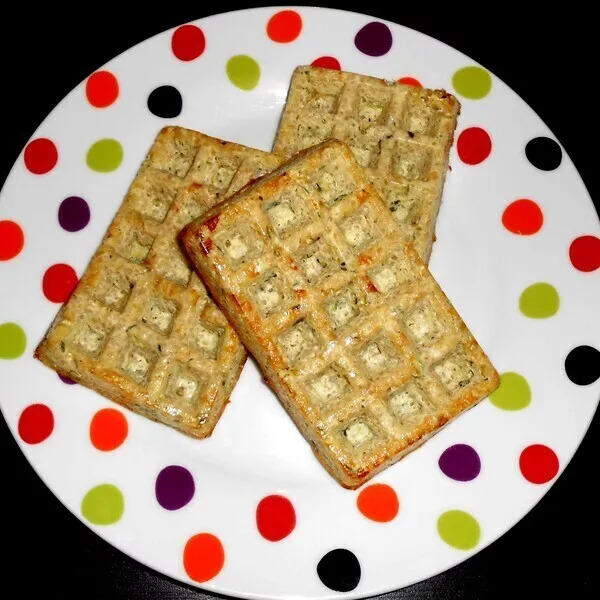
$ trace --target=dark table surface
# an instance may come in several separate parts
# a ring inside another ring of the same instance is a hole
[[[406,10],[399,2],[387,9],[379,2],[370,4],[366,12],[424,32],[460,50],[490,69],[528,102],[546,122],[576,164],[593,198],[598,196],[598,181],[592,171],[598,168],[597,94],[592,92],[599,63],[597,20],[591,11],[571,3],[552,9],[549,2],[534,12],[525,11],[525,3],[482,5],[467,9],[423,3],[422,8]],[[108,545],[70,514],[39,480],[17,447],[4,422],[0,418],[0,448],[3,473],[0,490],[4,554],[0,594],[7,598],[69,597],[138,600],[150,598],[204,599],[212,597],[149,570]],[[389,600],[410,598],[467,599],[568,593],[569,598],[599,597],[600,589],[597,546],[599,534],[598,503],[595,487],[600,444],[600,420],[597,415],[572,462],[542,501],[519,523],[501,539],[454,569],[411,587],[381,597]],[[158,7],[122,14],[119,6],[100,3],[85,7],[92,12],[83,18],[83,4],[74,12],[62,13],[52,2],[39,8],[25,3],[11,7],[11,17],[3,19],[5,33],[0,39],[3,60],[1,105],[4,116],[0,168],[2,182],[33,131],[68,91],[111,58],[144,39],[163,30],[206,15],[238,8],[229,2],[212,9],[200,4],[186,9],[173,2],[166,13]]]

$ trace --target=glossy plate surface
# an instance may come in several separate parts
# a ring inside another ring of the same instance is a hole
[[[42,123],[12,169],[0,196],[0,407],[25,456],[56,496],[104,539],[141,562],[176,579],[232,596],[275,598],[365,597],[407,585],[449,568],[486,546],[516,523],[544,495],[576,450],[597,407],[600,324],[594,311],[600,296],[598,221],[591,200],[572,162],[537,115],[504,83],[459,52],[420,33],[359,14],[316,8],[265,8],[213,16],[153,37],[119,56],[73,90]],[[160,126],[176,124],[269,151],[294,67],[319,59],[319,63],[390,79],[410,77],[428,87],[446,88],[463,103],[430,268],[504,378],[499,392],[456,421],[414,453],[358,491],[346,491],[329,478],[250,360],[212,437],[199,442],[123,410],[82,386],[67,384],[32,358],[32,352],[92,255]]]

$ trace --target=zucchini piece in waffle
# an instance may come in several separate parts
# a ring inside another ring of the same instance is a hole
[[[62,306],[44,338],[35,351],[35,356],[51,368],[138,413],[199,438],[210,435],[226,405],[246,359],[246,352],[237,335],[211,299],[180,248],[177,238],[180,229],[217,202],[279,164],[281,159],[267,153],[212,138],[197,132],[169,126],[159,133],[108,230],[70,299]]]
[[[326,469],[346,488],[355,488],[423,443],[441,427],[486,397],[499,383],[498,374],[415,250],[402,236],[397,223],[344,143],[332,140],[309,149],[214,208],[185,228],[180,236],[189,255],[215,299],[257,361],[265,377]],[[347,190],[343,197],[326,193],[332,188]]]
[[[357,74],[301,65],[293,74],[285,107],[274,146],[273,152],[287,159],[299,151],[330,138],[342,140],[350,146],[358,163],[365,168],[368,177],[423,260],[428,263],[435,235],[435,225],[440,205],[448,162],[460,106],[455,97],[445,91],[424,89]],[[325,192],[330,195],[346,193],[343,187],[336,189],[324,181]]]

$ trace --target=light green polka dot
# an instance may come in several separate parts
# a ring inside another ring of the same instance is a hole
[[[560,302],[558,293],[554,287],[547,283],[540,282],[527,287],[522,293],[519,300],[519,307],[521,312],[526,316],[532,318],[547,318],[553,316],[559,309]]]
[[[115,486],[111,484],[101,484],[89,490],[83,499],[81,505],[81,511],[84,517],[93,524],[100,525],[108,525],[116,523],[122,517],[124,510],[124,499],[120,490]]]
[[[89,168],[96,171],[104,173],[110,172],[116,170],[121,164],[123,157],[123,149],[121,145],[117,140],[108,138],[99,140],[92,145],[87,152],[86,161]]]
[[[6,322],[1,324],[0,325],[0,359],[14,359],[20,357],[24,352],[26,348],[26,336],[22,328],[17,324],[10,322]]]
[[[466,512],[459,510],[451,510],[442,514],[439,518],[437,524],[438,533],[443,540],[451,546],[461,550],[468,550],[474,548],[479,542],[481,533],[479,524],[476,519]]]
[[[230,58],[227,63],[226,68],[227,74],[231,82],[240,89],[248,91],[254,89],[258,84],[260,77],[260,68],[256,60],[246,55],[237,55]]]
[[[500,385],[490,396],[491,402],[497,407],[506,410],[519,410],[529,406],[531,399],[531,391],[528,383],[522,375],[512,372],[501,373],[501,380]]]
[[[490,92],[492,85],[492,79],[489,73],[483,68],[475,66],[468,66],[460,69],[455,72],[452,79],[452,83],[457,93],[469,99],[480,99],[484,97]]]

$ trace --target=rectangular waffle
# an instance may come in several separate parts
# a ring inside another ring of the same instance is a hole
[[[330,138],[342,140],[349,145],[358,163],[365,168],[367,175],[394,216],[403,232],[425,262],[429,262],[448,161],[460,106],[455,97],[442,90],[430,90],[351,73],[305,66],[295,69],[273,151],[287,159],[299,151]],[[326,193],[345,194],[344,188]]]
[[[499,383],[497,372],[411,245],[406,241],[394,219],[345,144],[334,139],[299,153],[296,157],[214,208],[182,230],[181,240],[213,296],[263,370],[264,375],[326,469],[345,487],[355,488],[418,446],[446,423],[488,395]],[[329,190],[345,189],[343,196]]]
[[[227,403],[246,359],[245,349],[223,315],[212,301],[178,245],[177,236],[181,228],[221,199],[238,190],[250,180],[276,167],[281,161],[275,156],[177,127],[167,127],[159,133],[104,238],[71,297],[60,310],[35,353],[36,357],[56,371],[153,420],[162,422],[190,435],[201,438],[210,435]]]

